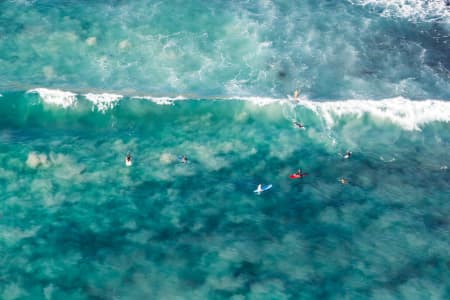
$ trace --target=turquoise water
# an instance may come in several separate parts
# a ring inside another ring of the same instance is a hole
[[[376,99],[402,96],[413,99],[450,99],[449,73],[450,13],[444,1],[436,0],[420,5],[424,1],[414,0],[377,1],[378,5],[363,4],[371,0],[333,1],[174,1],[125,1],[13,0],[0,2],[0,89],[26,90],[36,86],[63,88],[71,90],[103,90],[151,94],[164,96],[186,94],[192,97],[231,96],[259,96],[284,97],[298,87],[304,94],[313,99]],[[396,10],[392,2],[402,6]]]
[[[450,17],[445,1],[258,1],[171,1],[18,1],[0,1],[0,299],[450,299],[450,77]],[[253,191],[260,184],[273,184],[273,188],[257,196]],[[287,177],[299,168],[309,174],[300,180]],[[124,158],[129,151],[133,156],[133,166],[125,167]],[[294,127],[294,119],[305,124],[305,131]],[[294,89],[300,89],[300,102],[292,99]],[[178,156],[187,155],[190,163],[180,163]],[[341,156],[347,149],[353,152],[348,160]]]

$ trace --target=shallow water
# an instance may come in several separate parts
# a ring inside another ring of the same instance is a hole
[[[226,298],[239,295],[251,298],[378,298],[408,296],[442,299],[446,296],[448,251],[450,172],[444,167],[450,164],[448,152],[450,140],[448,123],[434,122],[420,126],[420,130],[407,130],[393,122],[376,120],[369,114],[359,118],[349,116],[335,119],[335,124],[331,129],[320,115],[290,103],[275,103],[262,106],[254,102],[197,100],[177,101],[170,105],[158,105],[147,100],[124,99],[104,113],[78,98],[75,107],[63,108],[40,101],[36,94],[26,94],[20,102],[15,93],[2,97],[11,109],[3,109],[1,163],[3,269],[3,298],[115,298],[135,299],[144,297],[167,298]],[[292,113],[308,121],[306,130],[295,129],[288,117]],[[274,188],[258,196],[252,192],[258,183],[272,183]],[[287,178],[300,167],[310,175],[299,180]],[[124,166],[124,156],[129,150],[134,155],[133,167]],[[182,165],[176,157],[187,153],[190,163]],[[349,148],[354,152],[347,161],[339,155]],[[346,186],[337,182],[342,176],[350,181]]]
[[[449,15],[442,1],[390,1],[276,1],[163,3],[151,1],[16,1],[0,2],[0,299],[449,299],[450,295],[450,196],[450,144]],[[257,196],[253,191],[260,184],[273,184],[273,188]],[[300,168],[309,175],[300,180],[287,177]],[[125,167],[124,158],[129,151],[133,157],[133,167]],[[287,96],[300,88],[300,101]],[[305,131],[294,127],[294,119],[305,124]],[[188,164],[180,163],[179,155],[188,155]],[[353,154],[347,161],[341,155],[349,149]]]

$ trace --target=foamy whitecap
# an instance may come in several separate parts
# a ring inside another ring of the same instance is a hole
[[[230,97],[231,100],[239,100],[248,101],[253,103],[259,106],[263,106],[272,104],[277,103],[281,103],[286,101],[286,99],[282,99],[266,97],[250,97],[252,96],[246,97],[247,96],[241,97],[238,96],[234,97]]]
[[[447,0],[373,0],[348,0],[353,4],[361,5],[381,9],[381,16],[386,17],[396,17],[405,18],[412,21],[434,22],[439,21],[447,23],[450,23],[450,10],[448,5],[450,4]]]
[[[103,112],[109,109],[112,109],[123,96],[122,95],[105,93],[99,94],[88,93],[88,94],[83,95],[87,98],[86,99],[90,101],[96,106],[99,111]]]
[[[327,102],[302,101],[301,105],[313,111],[324,119],[328,127],[332,127],[336,118],[340,118],[347,115],[353,115],[357,117],[367,114],[379,119],[388,120],[398,125],[407,130],[420,130],[420,125],[435,121],[450,122],[450,102],[434,100],[413,101],[398,97],[399,98],[386,99],[378,101],[374,100],[354,100]]]
[[[133,99],[144,100],[148,100],[160,105],[173,105],[174,100],[175,101],[185,100],[188,99],[182,96],[172,97],[163,97],[143,96],[135,96],[131,98]]]
[[[60,106],[64,108],[67,108],[74,105],[76,102],[76,94],[71,92],[54,89],[40,88],[30,90],[26,92],[29,93],[35,93],[39,94],[39,97],[46,103],[55,105]]]

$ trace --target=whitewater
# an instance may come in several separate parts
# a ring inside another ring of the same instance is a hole
[[[0,1],[0,299],[450,299],[450,77],[450,3],[444,0],[246,1],[89,1],[11,0]],[[272,184],[273,188],[260,194],[253,192],[259,184]],[[308,175],[296,180],[288,177],[300,169]],[[133,166],[124,165],[127,153],[133,156]],[[185,154],[189,163],[180,162]]]

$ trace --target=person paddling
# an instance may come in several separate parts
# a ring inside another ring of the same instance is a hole
[[[351,157],[352,153],[351,151],[347,151],[343,156],[344,159],[347,159]]]
[[[126,157],[125,160],[127,166],[131,166],[132,164],[132,157],[130,153],[128,152]]]

